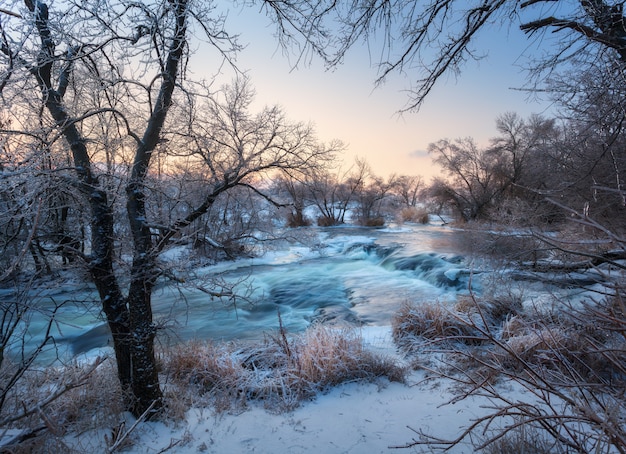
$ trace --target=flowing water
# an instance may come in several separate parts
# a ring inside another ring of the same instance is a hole
[[[454,235],[454,231],[432,227],[374,230],[344,227],[323,230],[321,241],[312,249],[299,246],[273,252],[260,259],[239,261],[222,270],[218,267],[197,271],[202,275],[219,273],[220,277],[228,281],[246,280],[241,285],[252,289],[249,301],[240,301],[235,311],[232,306],[220,304],[201,291],[186,290],[180,299],[180,289],[165,285],[154,293],[155,314],[165,314],[174,333],[184,339],[195,338],[231,339],[238,338],[260,338],[264,332],[278,328],[278,312],[284,326],[290,331],[301,331],[314,321],[348,323],[356,326],[389,324],[392,315],[404,300],[422,300],[451,299],[460,291],[467,291],[469,271],[462,257],[453,251],[452,244],[446,237]],[[171,301],[178,301],[173,307]]]
[[[165,342],[193,339],[256,339],[279,327],[279,314],[285,329],[297,333],[316,321],[327,323],[346,323],[354,326],[387,325],[403,301],[452,301],[459,292],[467,292],[470,281],[475,291],[480,291],[480,276],[471,275],[471,267],[459,253],[459,242],[464,240],[459,231],[433,225],[413,225],[386,229],[343,227],[313,230],[318,237],[311,247],[292,245],[269,252],[260,258],[240,260],[194,270],[196,277],[183,287],[164,282],[155,289],[153,297],[154,317],[160,328],[160,341]],[[42,311],[33,314],[25,342],[33,344],[42,338],[49,315],[56,308],[51,332],[64,357],[106,345],[108,337],[95,292],[92,288],[74,283],[40,291],[33,297]],[[209,276],[233,283],[246,298],[224,302],[194,287]],[[0,296],[5,301],[12,296],[8,292]]]

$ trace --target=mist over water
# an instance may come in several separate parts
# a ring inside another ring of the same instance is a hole
[[[316,322],[354,326],[388,325],[399,306],[406,301],[452,301],[459,292],[468,292],[471,268],[458,251],[459,232],[444,227],[413,225],[400,228],[376,229],[349,227],[318,229],[319,239],[313,246],[289,245],[258,258],[229,262],[195,270],[197,278],[184,287],[165,282],[159,285],[153,295],[154,318],[159,328],[159,342],[170,343],[193,339],[258,339],[279,328],[279,313],[284,327],[291,332],[299,332]],[[108,337],[95,292],[86,286],[69,285],[39,293],[40,305],[49,309],[33,316],[29,334],[35,342],[40,335],[50,309],[62,302],[55,315],[56,322],[53,333],[58,347],[67,349],[62,355],[82,353],[106,345]],[[223,301],[195,288],[195,282],[214,275],[227,282],[236,283],[238,290],[247,298]],[[475,292],[480,290],[479,279],[475,275],[471,279]]]

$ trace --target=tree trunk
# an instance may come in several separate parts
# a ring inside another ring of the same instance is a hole
[[[133,267],[133,276],[129,291],[128,301],[129,305],[129,325],[132,338],[130,345],[132,384],[132,395],[134,400],[131,406],[131,412],[137,417],[148,411],[148,418],[159,413],[163,405],[163,396],[159,385],[158,372],[154,350],[154,341],[156,333],[156,329],[152,321],[151,295],[154,283],[154,279],[146,275],[153,267],[148,258],[148,264],[141,260],[135,260]]]
[[[90,273],[99,295],[112,334],[120,382],[125,396],[127,409],[138,417],[148,412],[147,417],[157,414],[162,406],[162,395],[159,384],[154,349],[155,328],[152,321],[151,296],[158,273],[155,265],[157,251],[152,242],[152,233],[146,221],[144,179],[150,164],[151,156],[159,140],[171,103],[180,64],[186,45],[187,0],[172,0],[175,28],[161,80],[162,84],[144,134],[136,150],[130,181],[127,187],[127,214],[133,237],[133,260],[128,298],[124,296],[113,270],[114,245],[114,211],[98,178],[93,172],[91,158],[87,148],[87,141],[66,109],[63,100],[66,87],[59,81],[58,89],[53,88],[52,73],[58,57],[48,20],[48,7],[42,1],[29,1],[25,4],[35,17],[35,25],[41,40],[41,47],[36,64],[29,69],[37,81],[46,107],[70,147],[80,190],[91,206],[91,253],[87,261]],[[69,77],[72,65],[67,64],[61,76]]]
[[[87,263],[93,281],[98,291],[107,320],[112,333],[120,383],[126,396],[131,389],[132,378],[131,365],[129,319],[127,304],[113,270],[114,242],[114,222],[113,209],[108,201],[107,193],[100,186],[98,179],[93,175],[86,145],[86,141],[64,108],[61,96],[48,85],[49,81],[38,79],[46,96],[46,107],[57,123],[62,126],[62,134],[70,145],[75,168],[81,183],[80,188],[91,206],[91,253]]]

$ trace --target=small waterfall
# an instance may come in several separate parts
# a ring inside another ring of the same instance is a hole
[[[471,271],[463,265],[463,257],[459,256],[447,256],[432,252],[430,253],[422,253],[406,257],[393,255],[385,258],[381,264],[385,268],[402,271],[409,271],[414,273],[417,278],[439,287],[460,291],[467,290],[470,284],[470,279]]]

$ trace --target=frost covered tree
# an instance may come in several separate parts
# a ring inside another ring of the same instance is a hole
[[[578,71],[617,62],[616,72],[622,72],[626,57],[626,29],[622,1],[586,0],[571,1],[563,0],[431,0],[420,2],[413,0],[387,0],[340,2],[329,0],[304,4],[293,2],[287,6],[273,2],[267,5],[282,34],[284,43],[309,43],[295,48],[305,57],[314,53],[322,56],[329,66],[339,65],[353,46],[363,42],[380,49],[378,64],[379,75],[375,83],[380,84],[392,73],[408,74],[414,80],[405,110],[417,110],[441,77],[462,72],[463,66],[468,60],[480,59],[486,53],[475,45],[480,36],[489,30],[516,25],[531,38],[544,39],[549,33],[556,32],[557,40],[544,40],[545,52],[538,59],[528,62],[536,81],[542,83],[545,73],[560,67],[566,68],[573,61]],[[326,33],[317,33],[321,28]]]
[[[395,180],[392,190],[403,207],[416,207],[420,200],[420,192],[422,191],[424,184],[423,180],[421,176],[407,175],[400,175]]]
[[[152,289],[165,272],[158,258],[170,242],[208,212],[220,195],[235,187],[245,187],[261,195],[253,176],[310,165],[331,151],[316,142],[311,126],[289,122],[279,108],[267,108],[255,116],[247,113],[252,95],[243,83],[216,97],[185,77],[192,29],[199,30],[222,59],[229,60],[240,48],[235,39],[224,30],[224,18],[212,10],[214,5],[190,0],[63,2],[48,3],[37,0],[5,2],[0,10],[0,89],[4,106],[10,106],[11,126],[3,125],[2,133],[7,142],[20,144],[20,151],[31,159],[40,158],[44,151],[52,156],[68,156],[45,171],[32,174],[36,182],[43,176],[53,176],[87,207],[86,226],[89,235],[84,252],[78,248],[72,252],[83,261],[96,288],[112,334],[119,379],[130,411],[137,416],[158,414],[163,404],[154,350],[157,329],[153,321],[151,303]],[[193,195],[183,212],[158,210],[164,193],[158,189],[160,163],[186,160],[189,166],[196,166],[204,181],[203,193]],[[120,229],[130,231],[130,241],[118,238]],[[27,165],[31,161],[15,159],[10,165]],[[118,261],[123,257],[132,257],[128,267]],[[74,202],[65,200],[58,205],[71,207]]]
[[[357,159],[356,164],[346,171],[339,169],[332,171],[328,169],[322,169],[311,174],[307,183],[308,189],[308,195],[312,203],[319,210],[318,225],[323,226],[339,225],[344,223],[351,204],[356,200],[357,195],[365,183],[369,170],[367,163]]]

